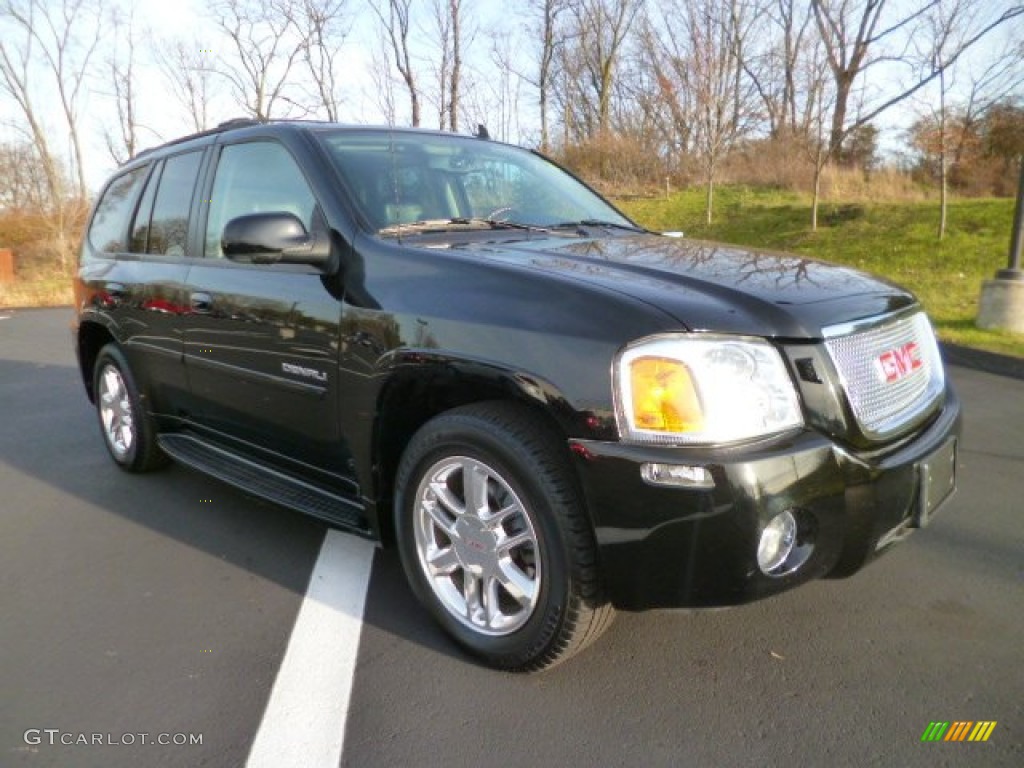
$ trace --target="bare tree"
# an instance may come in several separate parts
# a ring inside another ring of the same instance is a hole
[[[650,41],[648,46],[657,45],[652,59],[656,81],[677,133],[701,158],[706,192],[706,223],[711,224],[713,218],[714,190],[721,160],[740,138],[751,131],[753,124],[756,89],[744,73],[745,52],[754,17],[754,5],[746,0],[674,0],[663,5],[660,42]],[[653,38],[657,33],[650,29],[646,34]]]
[[[458,115],[460,95],[460,86],[462,74],[462,51],[463,37],[461,0],[449,0],[448,6],[451,29],[451,66],[449,90],[449,129],[453,132],[458,131]]]
[[[12,120],[13,126],[30,141],[45,180],[49,236],[63,270],[67,271],[71,265],[76,214],[86,199],[87,195],[78,113],[86,69],[99,41],[97,22],[98,6],[88,5],[82,0],[66,0],[58,5],[39,0],[4,0],[0,5],[0,89],[13,100],[23,121]],[[41,90],[32,77],[41,71],[46,73],[60,106],[67,134],[74,183],[69,182],[63,165],[50,144],[50,135],[35,97]],[[73,186],[74,194],[67,192]]]
[[[0,178],[4,179],[0,187],[0,210],[29,210],[38,212],[50,210],[50,197],[49,184],[44,166],[40,160],[36,147],[29,141],[0,144]]]
[[[315,92],[314,99],[329,121],[336,122],[340,115],[340,90],[338,80],[338,56],[349,33],[345,11],[348,0],[300,0],[294,9],[293,23],[302,40],[302,58],[313,84]]]
[[[811,219],[811,231],[817,231],[821,192],[821,182],[824,170],[831,158],[829,151],[829,114],[835,103],[822,43],[819,38],[802,59],[803,65],[797,71],[796,87],[804,93],[805,105],[803,111],[805,117],[800,126],[795,126],[792,135],[802,148],[813,169]]]
[[[918,19],[925,9],[918,6],[892,26],[879,28],[887,0],[810,0],[816,24],[827,53],[829,66],[834,80],[835,100],[831,124],[829,150],[833,159],[838,159],[842,142],[847,132],[847,112],[852,91],[858,77],[878,59],[869,59],[868,54],[876,44]]]
[[[438,127],[442,130],[447,129],[453,132],[458,130],[459,115],[463,73],[463,48],[473,35],[466,32],[462,0],[433,0],[432,7],[433,24],[430,34],[436,41],[438,51],[434,73],[437,90]]]
[[[751,10],[756,30],[754,36],[761,38],[759,46],[747,52],[741,64],[759,94],[767,118],[769,135],[776,140],[807,130],[811,116],[806,111],[807,101],[798,81],[802,62],[812,42],[812,15],[809,6],[796,0],[764,0]]]
[[[940,240],[944,238],[946,230],[948,209],[947,115],[947,87],[946,58],[950,49],[956,47],[957,42],[953,37],[955,28],[959,25],[960,17],[967,12],[966,0],[940,0],[930,10],[926,20],[930,32],[931,50],[927,53],[932,60],[932,66],[939,70],[939,104],[938,108],[940,173],[940,217],[937,235]]]
[[[696,117],[692,90],[689,85],[690,75],[690,51],[686,36],[678,24],[669,22],[669,17],[674,18],[675,6],[663,6],[661,28],[656,28],[651,18],[645,18],[641,28],[641,50],[645,66],[651,73],[651,90],[653,95],[648,96],[643,88],[639,88],[635,96],[660,125],[670,155],[688,153],[693,149],[692,140]]]
[[[113,100],[117,119],[116,132],[108,127],[104,128],[104,139],[111,158],[119,165],[134,157],[139,148],[139,130],[137,93],[135,89],[136,77],[136,31],[134,23],[134,14],[130,11],[126,17],[115,11],[112,15],[111,25],[113,30],[114,47],[107,60],[111,89],[110,95]]]
[[[436,103],[439,130],[444,130],[448,119],[450,78],[453,64],[452,22],[448,9],[448,0],[433,0],[432,5],[433,27],[428,34],[435,39],[438,51],[434,69],[434,76],[437,90]]]
[[[297,109],[300,115],[308,113],[308,105],[298,103],[289,91],[291,71],[303,54],[307,41],[295,25],[299,0],[270,0],[264,3],[253,0],[218,0],[211,7],[212,14],[230,44],[231,55],[218,55],[216,70],[230,85],[237,103],[252,117],[258,120],[268,120],[279,114],[289,115]]]
[[[371,50],[370,71],[370,77],[372,84],[371,98],[381,111],[388,125],[395,125],[397,121],[397,108],[395,92],[396,83],[392,73],[390,62],[390,48],[389,43],[383,34],[377,38],[378,45]]]
[[[0,39],[0,86],[15,102],[28,128],[12,122],[27,137],[35,151],[46,181],[47,203],[57,209],[62,206],[65,196],[64,178],[59,162],[50,147],[49,136],[34,98],[37,93],[32,77],[33,49],[37,41],[32,32],[35,25],[36,6],[31,2],[26,7],[14,6],[9,0],[2,6],[3,20],[20,36],[17,40],[6,34]]]
[[[496,71],[494,76],[483,75],[481,86],[467,88],[468,107],[463,114],[480,116],[475,122],[486,123],[491,134],[503,141],[511,141],[520,134],[520,93],[523,79],[517,75],[515,68],[515,52],[518,42],[510,30],[492,32],[490,59]],[[486,90],[492,97],[490,105],[480,103],[480,94]]]
[[[539,41],[539,54],[535,78],[525,78],[537,89],[540,121],[540,148],[542,152],[548,152],[550,147],[549,121],[548,116],[550,91],[552,86],[556,61],[556,50],[560,42],[559,18],[566,8],[566,0],[531,0],[530,7],[537,17],[536,35]]]
[[[975,0],[939,0],[928,11],[925,22],[928,33],[918,47],[920,58],[938,73],[937,88],[938,104],[930,107],[936,129],[934,133],[940,189],[940,208],[937,235],[940,240],[945,237],[948,218],[948,197],[950,160],[958,157],[968,134],[973,130],[979,118],[990,106],[1011,93],[1024,77],[1021,47],[1010,44],[994,48],[986,56],[974,57],[974,69],[966,73],[967,84],[966,95],[955,119],[950,121],[949,97],[961,73],[956,61],[966,41],[989,23],[984,14],[987,6]]]
[[[582,98],[581,106],[586,136],[609,131],[613,94],[616,83],[616,75],[625,44],[643,0],[569,0],[571,24],[562,53],[563,70],[565,87],[577,91]],[[563,98],[567,108],[571,97],[567,93]]]
[[[215,63],[212,50],[197,49],[192,41],[168,40],[157,46],[155,56],[157,65],[170,87],[170,91],[175,96],[186,113],[193,129],[198,133],[211,127],[212,113],[212,104],[216,101],[217,91]]]
[[[87,194],[79,120],[79,111],[86,71],[99,40],[99,0],[63,0],[58,5],[44,0],[3,0],[0,14],[22,38],[21,44],[4,42],[2,46],[5,89],[13,95],[26,119],[38,126],[33,128],[34,142],[51,156],[47,143],[40,144],[35,135],[39,126],[36,108],[31,105],[27,87],[29,73],[34,57],[49,72],[67,128],[72,170],[77,183],[76,190],[78,198],[84,200]],[[30,120],[27,113],[30,109],[34,114]]]
[[[407,91],[410,105],[411,122],[412,126],[419,126],[421,121],[421,100],[410,48],[411,10],[412,0],[388,0],[386,11],[382,11],[375,3],[373,7],[381,24],[382,32],[388,42],[394,66],[399,73]]]
[[[834,80],[835,101],[830,127],[830,155],[838,160],[844,138],[896,104],[900,103],[935,80],[964,54],[1000,26],[1024,14],[1024,5],[1003,0],[977,0],[976,5],[985,9],[984,20],[947,52],[940,66],[935,60],[920,62],[907,55],[916,36],[924,28],[926,15],[940,0],[920,0],[908,8],[900,4],[901,12],[892,20],[882,18],[888,0],[810,0],[816,24],[826,49],[830,71]],[[866,105],[852,121],[848,119],[849,102],[855,86],[865,73],[882,62],[901,63],[914,68],[914,76],[876,102]]]

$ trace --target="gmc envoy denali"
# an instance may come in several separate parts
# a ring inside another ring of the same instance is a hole
[[[315,123],[258,123],[242,120],[147,151],[121,168],[102,190],[91,216],[76,278],[75,349],[108,451],[120,468],[139,473],[174,459],[253,493],[398,549],[410,586],[453,639],[495,668],[536,671],[567,658],[597,637],[619,609],[733,605],[767,597],[819,577],[847,577],[926,521],[953,492],[960,416],[929,320],[911,293],[856,271],[804,258],[647,232],[566,171],[536,153],[475,136]]]

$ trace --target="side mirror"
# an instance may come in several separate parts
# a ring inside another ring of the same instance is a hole
[[[325,267],[330,259],[330,248],[326,238],[319,238],[314,234],[308,233],[299,218],[289,212],[272,212],[244,215],[231,219],[225,226],[222,238],[222,249],[225,256],[232,260],[260,264],[287,263]]]

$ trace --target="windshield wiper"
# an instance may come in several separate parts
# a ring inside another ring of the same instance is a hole
[[[583,220],[561,222],[550,227],[554,229],[565,228],[598,227],[618,229],[638,233],[644,233],[648,231],[640,227],[625,223],[596,219],[581,219]]]
[[[460,220],[475,223],[485,223],[492,229],[516,229],[520,230],[541,232],[548,231],[546,227],[509,220],[503,220],[487,218],[473,218]]]
[[[406,234],[420,234],[432,232],[443,232],[447,231],[511,229],[540,232],[548,231],[543,227],[511,221],[482,218],[473,218],[457,217],[457,218],[423,220],[413,222],[390,225],[378,230],[378,234],[385,236]]]

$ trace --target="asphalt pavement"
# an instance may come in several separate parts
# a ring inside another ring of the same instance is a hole
[[[610,631],[590,650],[545,674],[519,677],[485,670],[454,647],[412,599],[394,551],[377,551],[373,560],[340,761],[345,766],[1024,766],[1024,381],[954,366],[949,370],[966,408],[958,494],[929,526],[850,580],[816,582],[767,601],[729,611],[621,613]],[[0,766],[242,766],[250,754],[327,530],[324,524],[259,500],[179,466],[141,477],[120,472],[108,458],[76,367],[69,334],[70,309],[0,311],[0,720]],[[921,743],[931,721],[996,721],[987,743]]]

